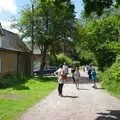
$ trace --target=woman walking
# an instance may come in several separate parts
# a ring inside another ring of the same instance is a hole
[[[64,80],[67,78],[64,76],[63,65],[60,65],[59,69],[54,73],[58,76],[58,92],[59,96],[63,96],[62,92],[64,83]]]
[[[73,65],[71,69],[72,76],[73,82],[74,84],[75,82],[74,74],[75,70],[75,66]]]
[[[77,67],[74,73],[75,85],[76,83],[76,88],[79,89],[79,84],[80,76],[79,67]]]

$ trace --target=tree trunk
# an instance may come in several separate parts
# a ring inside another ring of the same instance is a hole
[[[46,62],[47,49],[47,45],[45,45],[44,48],[42,55],[41,66],[41,70],[43,70],[45,66]]]
[[[48,37],[46,41],[45,39],[43,54],[42,52],[42,57],[41,66],[41,70],[43,70],[45,66],[46,62],[46,58],[48,46],[47,41],[48,43]],[[45,25],[46,31],[45,29],[45,34],[48,35],[48,22],[49,24],[48,15],[48,9],[45,5],[45,14],[46,18]]]

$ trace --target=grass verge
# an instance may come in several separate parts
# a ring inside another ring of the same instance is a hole
[[[56,82],[56,78],[54,77],[40,77],[42,78],[37,78],[27,79],[23,82],[20,83],[22,84],[17,84],[4,89],[0,89],[0,120],[12,120],[17,118],[22,115],[22,113],[34,104],[38,102],[40,100],[44,98],[44,97],[49,95],[57,86]]]

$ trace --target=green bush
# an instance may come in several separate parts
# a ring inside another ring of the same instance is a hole
[[[83,41],[87,41],[86,45],[86,49],[88,47],[95,55],[99,69],[100,70],[104,71],[107,67],[108,68],[115,62],[116,58],[117,55],[120,50],[119,37],[120,22],[119,17],[115,16],[112,16],[108,17],[100,17],[102,18],[98,20],[94,20],[89,22],[86,30],[87,30],[87,36],[86,34],[87,39]]]
[[[80,57],[79,55],[80,59],[80,65],[84,65],[88,64],[88,65],[92,63],[92,64],[96,66],[97,65],[97,61],[96,61],[94,53],[90,52],[92,51],[87,50],[83,50],[81,51],[80,52]]]
[[[76,66],[80,66],[80,61],[73,61],[73,64]]]
[[[48,57],[49,63],[51,66],[57,66],[57,61],[56,63],[57,59],[56,61],[57,58],[54,56],[50,56]]]
[[[20,75],[13,73],[9,73],[5,74],[1,79],[0,82],[0,88],[4,88],[16,86],[16,85],[24,83],[26,81],[25,78],[26,77],[21,77]]]
[[[72,59],[68,57],[63,54],[58,54],[57,57],[57,65],[63,64],[65,62],[68,66],[72,65]]]
[[[100,81],[101,81],[102,87],[106,89],[112,93],[116,96],[120,97],[120,61],[117,60],[111,67],[102,73],[100,73],[98,77],[99,77]]]

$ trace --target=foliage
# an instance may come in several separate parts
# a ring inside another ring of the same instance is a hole
[[[120,1],[118,0],[83,0],[84,6],[84,12],[86,17],[89,17],[93,11],[94,12],[97,13],[98,16],[101,16],[104,12],[105,9],[112,8],[116,8],[114,7],[119,8],[120,6]]]
[[[104,71],[102,72],[98,75],[98,77],[101,82],[103,87],[115,95],[120,97],[120,51],[120,10],[119,6],[120,2],[117,2],[120,0],[116,0],[116,2],[112,0],[87,0],[83,0],[85,10],[83,14],[82,12],[82,17],[80,20],[83,25],[80,29],[80,27],[76,27],[78,28],[78,35],[80,38],[81,39],[77,40],[77,48],[79,48],[79,53],[84,53],[85,49],[84,49],[85,47],[87,52],[88,51],[92,52],[95,59],[100,70]],[[81,30],[85,30],[80,33]],[[89,57],[89,52],[87,54]],[[86,57],[85,60],[87,59]],[[111,6],[112,4],[112,8]],[[79,47],[80,45],[80,49]]]
[[[116,0],[116,2],[115,7],[119,8],[120,6],[120,0]]]
[[[101,19],[93,20],[88,22],[86,27],[86,25],[85,25],[81,27],[78,26],[78,36],[76,43],[76,47],[80,54],[81,53],[84,51],[89,51],[93,53],[94,59],[97,63],[100,70],[104,70],[107,67],[111,66],[112,64],[115,60],[116,56],[119,52],[120,48],[120,42],[119,44],[120,37],[119,39],[120,31],[119,33],[120,25],[119,17],[115,16],[111,16],[107,18],[105,17],[101,17]]]
[[[63,54],[58,54],[57,57],[57,64],[59,65],[64,63],[64,62],[68,65],[72,65],[72,59],[68,57]]]
[[[105,18],[103,17],[102,19],[95,21],[94,22],[89,24],[88,27],[89,38],[92,38],[90,39],[89,40],[89,41],[91,45],[89,45],[90,49],[94,52],[95,52],[95,55],[98,62],[99,68],[101,69],[105,67],[109,67],[114,62],[116,54],[120,51],[116,49],[116,52],[115,49],[111,49],[109,46],[111,45],[109,44],[114,45],[112,44],[113,42],[117,44],[119,40],[119,35],[120,23],[118,19],[119,19],[119,18],[115,16],[110,16],[112,17]],[[94,41],[92,40],[93,38],[94,40]]]
[[[80,65],[80,61],[73,61],[72,64],[73,65],[77,67],[81,66]]]
[[[87,64],[91,64],[91,63],[95,65],[97,65],[97,64],[94,53],[90,50],[89,45],[90,44],[89,41],[87,41],[89,38],[87,31],[87,29],[86,24],[82,23],[84,24],[81,24],[81,18],[77,23],[77,28],[76,32],[75,36],[76,34],[75,39],[75,45],[76,43],[75,47],[78,54],[79,53],[80,64],[83,65]]]
[[[32,37],[30,38],[35,40],[34,41],[32,44],[36,45],[39,49],[43,57],[42,58],[41,68],[43,68],[45,64],[46,57],[49,52],[53,55],[55,56],[56,52],[56,48],[57,50],[59,44],[64,41],[65,42],[67,41],[69,37],[71,37],[74,27],[74,16],[75,18],[74,11],[74,6],[71,2],[70,0],[61,1],[59,0],[34,0],[33,2],[34,6],[34,10],[32,12],[30,8],[28,8],[24,9],[18,22],[16,25],[16,29],[17,28],[23,33],[23,37]],[[33,27],[33,32],[35,33],[32,33],[32,29]]]
[[[97,61],[96,61],[94,53],[88,50],[83,50],[85,51],[80,51],[80,57],[81,65],[86,65],[87,63],[87,65],[91,64],[95,66],[97,66]]]
[[[99,75],[99,78],[101,82],[103,87],[109,91],[114,95],[120,97],[120,86],[119,88],[120,84],[120,57],[118,56],[116,61],[110,68],[106,70],[102,73]]]
[[[49,64],[52,66],[57,66],[57,60],[56,56],[50,56],[48,57],[49,61]]]
[[[82,61],[80,63],[82,66],[82,64],[86,64],[92,61],[88,58],[88,49],[86,43],[88,42],[85,43],[86,36],[87,32],[86,34],[86,28],[85,30],[84,25],[81,24],[79,20],[75,22],[77,23],[76,24],[77,28],[76,26],[76,31],[74,35],[74,42],[76,51],[78,56],[76,57],[75,57],[74,61],[75,60],[77,59],[76,58],[80,58],[76,60],[78,60]]]
[[[6,74],[1,78],[0,83],[0,88],[6,88],[16,86],[17,84],[21,84],[27,81],[25,80],[28,78],[22,77],[20,75],[13,73],[8,73]]]

